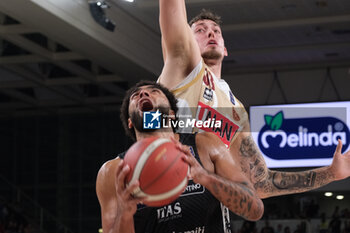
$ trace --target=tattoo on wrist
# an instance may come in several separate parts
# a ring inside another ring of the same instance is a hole
[[[307,188],[314,187],[315,183],[316,176],[316,172],[312,171],[311,171],[301,174],[297,174],[282,172],[275,172],[272,177],[272,182],[274,186],[278,189],[302,188]]]
[[[316,179],[315,184],[321,186],[327,184],[332,181],[334,181],[334,174],[329,171],[325,171],[323,172],[318,172],[317,175]]]

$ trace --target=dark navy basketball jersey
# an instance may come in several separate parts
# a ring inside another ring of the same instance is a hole
[[[168,205],[161,207],[148,207],[144,205],[139,205],[136,213],[134,216],[135,233],[208,233],[231,233],[232,231],[230,224],[229,210],[220,203],[205,187],[190,180],[185,190],[178,199]],[[196,134],[180,134],[180,141],[182,144],[190,146],[192,153],[199,162],[201,163],[197,150],[195,142]],[[119,155],[119,157],[124,158],[124,153]]]

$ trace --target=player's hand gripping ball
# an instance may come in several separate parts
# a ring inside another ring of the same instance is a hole
[[[187,177],[188,169],[188,164],[181,159],[186,155],[178,149],[170,139],[154,137],[150,137],[141,140],[132,145],[126,154],[124,159],[125,163],[129,165],[130,171],[127,177],[127,184],[135,180],[139,179],[139,188],[133,191],[133,195],[137,197],[146,197],[143,203],[149,206],[164,206],[176,200],[186,187],[188,181]]]

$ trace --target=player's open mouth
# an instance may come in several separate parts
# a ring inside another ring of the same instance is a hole
[[[206,44],[209,45],[217,45],[217,42],[215,40],[211,40]]]
[[[153,110],[153,103],[151,102],[152,101],[146,98],[142,99],[139,102],[139,108],[142,112],[149,111]]]

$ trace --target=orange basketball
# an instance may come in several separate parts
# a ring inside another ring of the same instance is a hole
[[[180,150],[176,148],[174,143],[170,139],[154,137],[150,137],[139,141],[130,147],[125,156],[124,160],[130,167],[130,171],[127,178],[127,183],[138,179],[140,184],[138,189],[133,191],[133,195],[140,197],[147,197],[143,204],[150,206],[163,206],[175,201],[187,186],[187,181],[188,164],[183,161],[182,157],[185,156]]]

